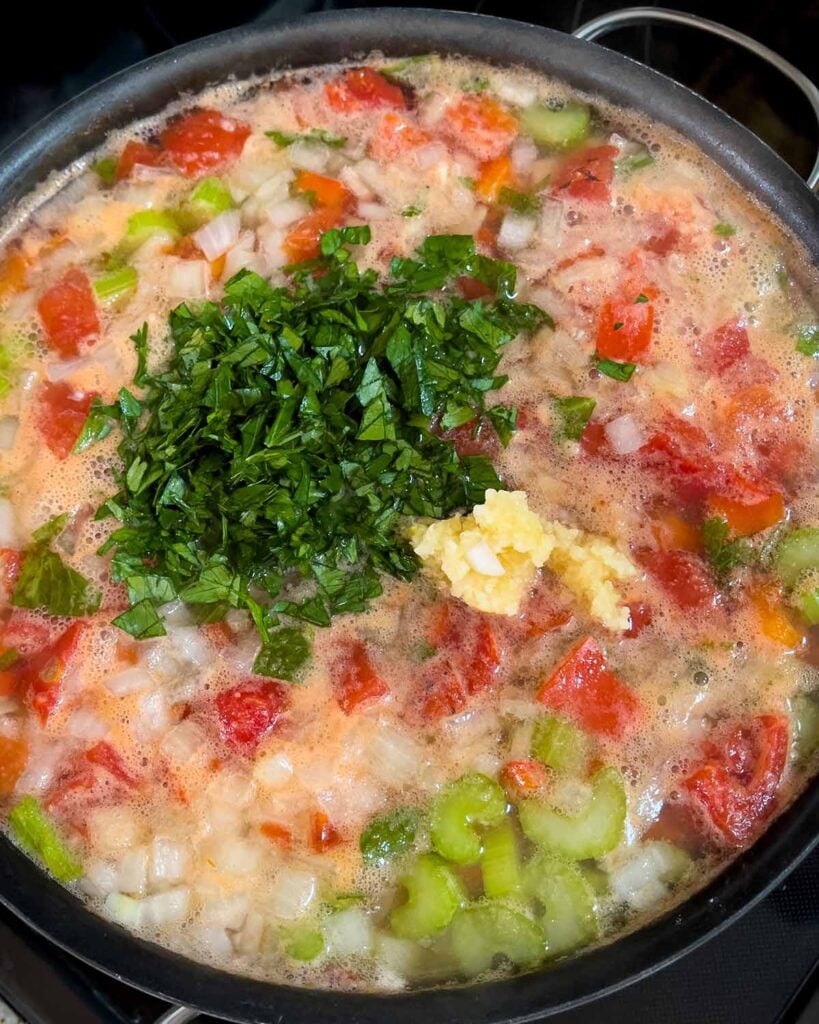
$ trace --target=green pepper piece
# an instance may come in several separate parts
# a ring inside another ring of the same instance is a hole
[[[434,854],[422,854],[416,861],[409,872],[403,875],[400,881],[407,891],[407,902],[391,911],[390,922],[393,933],[400,938],[418,940],[430,937],[445,928],[466,898],[462,883],[452,869],[440,858]]]
[[[595,894],[589,882],[575,865],[561,861],[547,854],[539,854],[528,863],[524,872],[524,883],[526,891],[541,907],[540,921],[544,932],[550,957],[559,956],[587,944],[598,936],[599,928],[595,907]]]
[[[67,882],[81,878],[84,872],[82,864],[61,838],[35,798],[28,795],[12,809],[8,817],[9,826],[20,845],[28,852],[38,857],[50,872],[58,881]]]
[[[487,903],[462,909],[454,916],[451,927],[451,939],[453,952],[463,972],[470,977],[480,974],[491,968],[496,957],[500,954],[517,966],[533,965],[544,956],[545,949],[543,932],[537,923],[521,913],[503,905]]]
[[[566,149],[577,145],[584,141],[589,132],[590,122],[590,113],[589,108],[578,103],[569,102],[558,108],[553,108],[540,104],[535,104],[523,110],[520,115],[520,121],[523,128],[537,143],[555,149]]]
[[[487,897],[494,898],[511,896],[519,890],[521,882],[520,873],[520,859],[518,838],[511,820],[507,818],[494,829],[486,833],[483,840],[483,849],[481,864],[484,892]]]
[[[487,776],[479,773],[472,773],[464,776],[447,786],[436,800],[431,813],[431,837],[434,848],[445,858],[458,864],[469,864],[477,861],[481,853],[481,840],[475,828],[476,825],[494,826],[502,819],[506,811],[506,797],[501,787]]]

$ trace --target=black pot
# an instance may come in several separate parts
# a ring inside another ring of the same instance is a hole
[[[194,92],[231,75],[241,78],[279,68],[337,61],[379,49],[391,57],[439,51],[465,54],[502,64],[521,63],[625,106],[638,109],[679,131],[723,167],[741,188],[759,198],[819,263],[819,204],[799,177],[756,137],[707,102],[674,82],[620,55],[554,31],[489,17],[422,10],[348,10],[313,16],[260,30],[237,30],[197,41],[142,63],[89,90],[26,133],[0,156],[0,209],[9,210],[54,170],[64,168],[104,141],[107,132],[159,111],[185,91]],[[415,1024],[419,1021],[474,1024],[530,1020],[563,1010],[639,979],[705,941],[776,886],[819,840],[819,786],[815,781],[751,848],[729,865],[716,880],[672,912],[610,945],[527,975],[487,984],[392,995],[343,994],[276,986],[208,968],[133,936],[92,913],[3,838],[0,842],[0,900],[28,923],[72,953],[121,980],[179,1003],[236,1021],[338,1024]]]

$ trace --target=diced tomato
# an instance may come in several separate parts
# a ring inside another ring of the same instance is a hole
[[[622,635],[627,638],[636,638],[641,632],[652,624],[653,620],[653,614],[650,606],[642,602],[633,602],[628,605],[630,616],[630,626]]]
[[[604,145],[574,151],[565,156],[553,175],[552,184],[552,191],[554,195],[595,202],[608,202],[610,198],[610,185],[613,179],[615,158],[618,154],[616,147]]]
[[[671,226],[666,226],[650,237],[644,244],[644,248],[648,251],[658,255],[664,256],[678,248],[680,244],[682,236],[678,228]]]
[[[72,760],[63,773],[49,789],[45,803],[46,809],[50,811],[56,811],[62,815],[66,815],[66,805],[76,804],[76,797],[87,798],[95,787],[95,777],[91,768],[87,765],[78,765]],[[83,799],[83,804],[88,801]]]
[[[159,146],[138,140],[129,140],[124,147],[118,159],[115,174],[116,180],[119,181],[130,177],[136,165],[151,167],[159,166],[163,161],[163,153]]]
[[[527,640],[541,637],[568,624],[573,618],[572,612],[557,605],[551,593],[544,587],[539,587],[529,598],[517,618],[523,635]]]
[[[605,424],[599,420],[590,419],[586,425],[580,439],[580,446],[583,453],[592,457],[606,457],[613,451],[605,431]]]
[[[45,725],[50,715],[57,706],[61,696],[61,682],[69,665],[75,654],[81,638],[87,627],[87,623],[83,621],[76,621],[54,640],[41,650],[22,661],[16,669],[20,676],[21,686],[24,690],[32,707],[37,713],[41,723]]]
[[[708,750],[709,761],[693,772],[682,784],[694,806],[701,811],[706,822],[730,846],[740,846],[745,844],[773,812],[777,793],[787,762],[790,745],[788,718],[780,715],[760,715],[750,721],[734,725],[723,738],[719,745],[710,744]]]
[[[46,344],[62,358],[77,357],[81,344],[94,343],[99,336],[100,324],[96,302],[91,284],[86,274],[78,268],[71,268],[43,294],[38,303],[38,312],[43,325]]]
[[[473,277],[467,276],[462,276],[457,279],[456,283],[462,297],[468,300],[474,300],[489,297],[493,294],[491,289],[482,282]]]
[[[320,253],[320,238],[323,233],[338,225],[342,218],[342,211],[337,208],[326,207],[317,209],[298,221],[290,230],[283,243],[284,252],[289,262],[295,264],[318,257]]]
[[[503,767],[500,774],[500,780],[506,790],[517,796],[529,795],[541,789],[548,782],[549,774],[547,768],[540,761],[533,759],[525,759],[507,762]]]
[[[460,458],[477,455],[483,455],[492,460],[498,455],[501,446],[499,438],[491,423],[484,418],[478,423],[474,420],[442,433],[441,439],[453,442],[457,453]]]
[[[300,170],[294,182],[294,188],[296,192],[311,196],[316,207],[324,207],[343,211],[354,204],[355,198],[341,181],[311,171]]]
[[[421,669],[422,686],[420,704],[421,717],[427,721],[434,721],[457,714],[466,708],[468,701],[468,690],[463,678],[446,657],[437,657],[424,664]]]
[[[240,156],[251,131],[250,126],[215,110],[199,109],[181,116],[167,125],[161,135],[161,145],[170,162],[185,175],[192,176],[211,171]]]
[[[704,366],[714,373],[723,374],[745,358],[750,354],[750,342],[746,326],[739,321],[733,320],[722,325],[705,338],[699,345]]]
[[[692,552],[681,550],[657,551],[643,549],[637,553],[637,559],[668,595],[681,608],[687,610],[703,610],[715,608],[719,602],[719,593],[707,568],[702,559]]]
[[[29,261],[21,249],[15,246],[10,246],[0,263],[0,300],[23,291],[26,287]]]
[[[634,363],[644,357],[651,343],[654,313],[652,302],[635,302],[633,296],[623,300],[610,299],[605,302],[601,310],[597,327],[596,344],[597,352],[601,357]]]
[[[264,822],[259,826],[260,833],[266,838],[278,846],[285,850],[290,850],[292,845],[292,833],[290,829],[283,825],[277,822],[270,821]]]
[[[0,697],[6,697],[15,695],[19,689],[20,683],[20,678],[17,669],[18,662],[16,662],[7,669],[0,670]],[[10,651],[15,654],[14,650],[9,648],[3,648],[2,652],[5,656]]]
[[[22,552],[9,548],[0,548],[0,585],[9,596],[12,593],[18,579],[22,563]]]
[[[448,106],[444,112],[440,127],[441,133],[454,144],[466,149],[479,160],[494,160],[506,151],[517,136],[519,128],[517,119],[488,94],[464,94]]]
[[[81,432],[89,413],[94,394],[77,390],[65,381],[50,382],[45,380],[38,389],[38,428],[48,449],[58,458],[62,460],[69,456]]]
[[[254,748],[278,725],[286,709],[288,701],[285,687],[274,681],[249,680],[219,694],[215,702],[222,740],[234,748]]]
[[[103,768],[117,779],[130,787],[136,786],[136,779],[129,770],[121,756],[111,744],[105,741],[101,741],[86,750],[85,755],[87,761],[93,765]]]
[[[620,680],[609,667],[604,653],[592,637],[587,637],[576,644],[541,685],[536,698],[546,706],[564,714],[585,729],[598,735],[616,739],[624,735],[641,713],[641,705],[633,691]]]
[[[703,843],[702,830],[695,813],[689,803],[679,800],[672,800],[664,803],[657,818],[645,833],[645,838],[649,840],[657,840],[671,843],[686,850],[693,855],[700,855],[703,851]]]
[[[601,257],[605,255],[605,250],[600,244],[589,244],[583,249],[570,256],[565,257],[556,263],[554,267],[555,272],[566,269],[588,259],[593,259]]]
[[[310,840],[313,850],[318,853],[323,853],[342,842],[342,836],[329,819],[328,815],[322,811],[314,811],[310,818]]]
[[[369,143],[369,155],[374,159],[386,162],[397,160],[409,151],[428,144],[431,140],[430,135],[423,129],[407,114],[400,114],[392,111],[384,114]]]
[[[427,636],[428,640],[442,652],[465,681],[467,694],[476,694],[490,687],[501,662],[500,649],[493,629],[486,617],[453,602],[448,602],[433,610],[433,621]]]
[[[377,674],[365,645],[360,640],[351,640],[340,650],[333,686],[336,699],[343,712],[348,715],[360,707],[381,699],[389,693],[389,688],[382,678]]]
[[[503,154],[481,165],[479,175],[476,182],[475,189],[476,194],[489,203],[496,202],[502,188],[510,186],[513,180],[514,175],[511,157],[507,154]]]
[[[0,798],[5,798],[12,794],[19,778],[25,769],[28,760],[29,752],[28,744],[22,739],[7,737],[0,734]]]
[[[12,647],[22,654],[27,655],[35,653],[50,641],[53,632],[52,627],[48,621],[30,610],[19,608],[12,608],[11,614],[2,628],[2,633],[1,637],[3,650]]]
[[[361,67],[346,71],[325,85],[325,96],[330,107],[337,112],[346,114],[357,113],[381,107],[406,109],[406,101],[402,89],[373,68]]]
[[[753,535],[782,521],[785,516],[785,504],[781,494],[776,492],[753,504],[746,504],[718,495],[713,496],[708,500],[712,514],[725,518],[734,534],[745,536]]]

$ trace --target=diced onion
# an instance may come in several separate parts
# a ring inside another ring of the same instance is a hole
[[[155,894],[144,900],[143,912],[145,925],[159,927],[184,920],[187,915],[190,901],[190,890],[186,887],[179,887],[165,892]]]
[[[233,947],[239,955],[249,956],[258,953],[261,947],[265,928],[265,921],[262,915],[256,911],[250,911],[243,926],[233,937]]]
[[[518,213],[510,210],[504,217],[498,235],[498,244],[501,249],[514,251],[525,248],[531,241],[537,226],[536,220],[531,216]]]
[[[645,444],[645,437],[639,425],[632,415],[625,414],[608,422],[604,428],[607,439],[617,453],[621,455],[630,454],[640,449]]]
[[[68,734],[77,739],[91,741],[102,740],[109,732],[109,726],[96,714],[88,708],[79,708],[68,719],[66,730]]]
[[[217,925],[198,925],[192,931],[193,937],[203,951],[215,960],[220,961],[230,957],[233,952],[233,944],[225,929]]]
[[[383,726],[376,734],[369,747],[369,763],[374,775],[386,784],[398,787],[413,781],[426,760],[423,749],[408,733],[399,731],[388,726]]]
[[[207,794],[209,799],[220,802],[226,803],[236,808],[246,807],[253,797],[255,787],[252,779],[238,771],[220,771],[208,786]]]
[[[168,637],[177,653],[186,661],[197,667],[204,667],[212,661],[212,652],[205,637],[199,628],[195,626],[174,627],[167,629]]]
[[[103,855],[120,855],[136,847],[142,837],[142,826],[135,814],[127,806],[114,805],[90,808],[85,817],[85,825],[91,845]]]
[[[253,874],[258,868],[261,862],[262,850],[258,843],[235,836],[228,836],[214,842],[209,848],[208,855],[217,870],[235,876],[245,876]]]
[[[176,172],[168,167],[145,165],[138,163],[134,163],[130,176],[131,181],[146,182],[156,181],[176,176]]]
[[[374,932],[372,919],[361,907],[350,907],[331,916],[324,927],[325,942],[331,955],[341,958],[369,954],[373,946]]]
[[[68,747],[65,742],[53,741],[45,745],[40,746],[36,751],[36,756],[30,757],[27,767],[18,780],[17,790],[22,793],[39,794],[46,790],[63,766]]]
[[[51,382],[59,382],[72,376],[79,371],[89,368],[93,362],[92,356],[85,356],[71,360],[59,360],[45,365],[45,375],[47,380]]]
[[[0,450],[7,451],[13,448],[19,424],[19,419],[14,416],[4,416],[0,418]]]
[[[685,855],[664,842],[652,842],[633,847],[611,857],[612,864],[609,874],[609,885],[612,893],[635,909],[645,910],[665,899],[668,894],[667,882],[680,875],[679,858]]]
[[[309,211],[307,206],[302,200],[294,198],[286,198],[265,206],[263,212],[266,219],[271,226],[278,228],[285,228],[304,217]]]
[[[261,757],[254,766],[254,776],[256,780],[266,787],[278,788],[286,784],[293,775],[293,766],[289,759],[281,751]]]
[[[553,200],[543,200],[540,215],[539,236],[541,245],[550,249],[559,247],[562,238],[565,222],[565,207],[563,203]]]
[[[135,666],[105,680],[104,686],[115,696],[121,697],[153,688],[155,684],[153,679],[146,669]]]
[[[193,234],[193,239],[202,251],[208,261],[214,260],[225,254],[237,241],[239,237],[241,222],[239,210],[227,210],[214,218]]]
[[[85,876],[80,885],[89,895],[97,897],[105,897],[116,890],[117,874],[117,869],[115,865],[108,861],[92,858],[85,863]]]
[[[386,219],[389,215],[387,208],[380,204],[375,202],[363,201],[359,203],[358,212],[359,216],[365,221],[376,221]]]
[[[416,164],[423,170],[427,170],[436,166],[444,162],[448,159],[448,151],[445,144],[434,142],[417,148],[414,153]]]
[[[345,165],[339,173],[339,178],[354,195],[359,199],[369,199],[373,196],[373,191],[368,184],[364,181],[354,165]]]
[[[315,142],[296,141],[288,149],[288,155],[291,165],[298,168],[316,172],[321,172],[325,169],[331,154],[328,146]]]
[[[234,895],[214,900],[210,900],[204,904],[198,916],[199,921],[206,926],[214,926],[235,931],[243,927],[250,909],[250,899],[247,893],[241,892]]]
[[[521,107],[528,107],[535,103],[537,96],[537,91],[534,85],[509,79],[498,83],[496,87],[497,94],[501,100],[511,105]]]
[[[166,278],[166,285],[170,296],[188,299],[207,297],[210,280],[210,268],[206,260],[179,260],[171,261]]]
[[[317,880],[310,872],[294,868],[282,868],[274,880],[270,897],[270,908],[275,917],[288,921],[296,920],[306,912],[314,901],[317,894]]]
[[[186,844],[162,836],[158,836],[153,839],[150,848],[148,871],[151,884],[157,887],[179,883],[185,879],[189,870],[191,862],[190,850]]]
[[[136,930],[142,926],[144,918],[144,910],[143,901],[127,896],[120,892],[111,892],[104,901],[104,911],[109,918],[126,928]]]
[[[538,157],[538,151],[534,141],[530,138],[522,135],[512,146],[510,153],[513,168],[518,175],[525,175]]]
[[[130,850],[120,859],[117,876],[117,889],[133,896],[143,896],[147,890],[148,849],[144,845]]]
[[[163,754],[171,760],[180,763],[188,762],[200,751],[206,746],[207,738],[204,729],[190,718],[183,721],[169,731],[162,741],[161,748]]]
[[[465,552],[465,557],[471,568],[481,575],[492,577],[499,577],[505,574],[504,567],[487,542],[483,539]]]
[[[17,541],[17,534],[14,511],[11,502],[5,498],[0,498],[0,547],[11,548],[15,548]]]

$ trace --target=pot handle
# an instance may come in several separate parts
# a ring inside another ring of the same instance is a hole
[[[721,37],[752,52],[775,67],[795,84],[807,98],[819,124],[819,89],[806,75],[776,52],[752,38],[732,28],[699,16],[669,9],[646,7],[632,7],[611,12],[589,21],[574,30],[573,34],[576,38],[591,41],[614,29],[649,22],[670,22],[702,30]],[[814,191],[819,191],[819,153],[807,180],[808,187]]]

